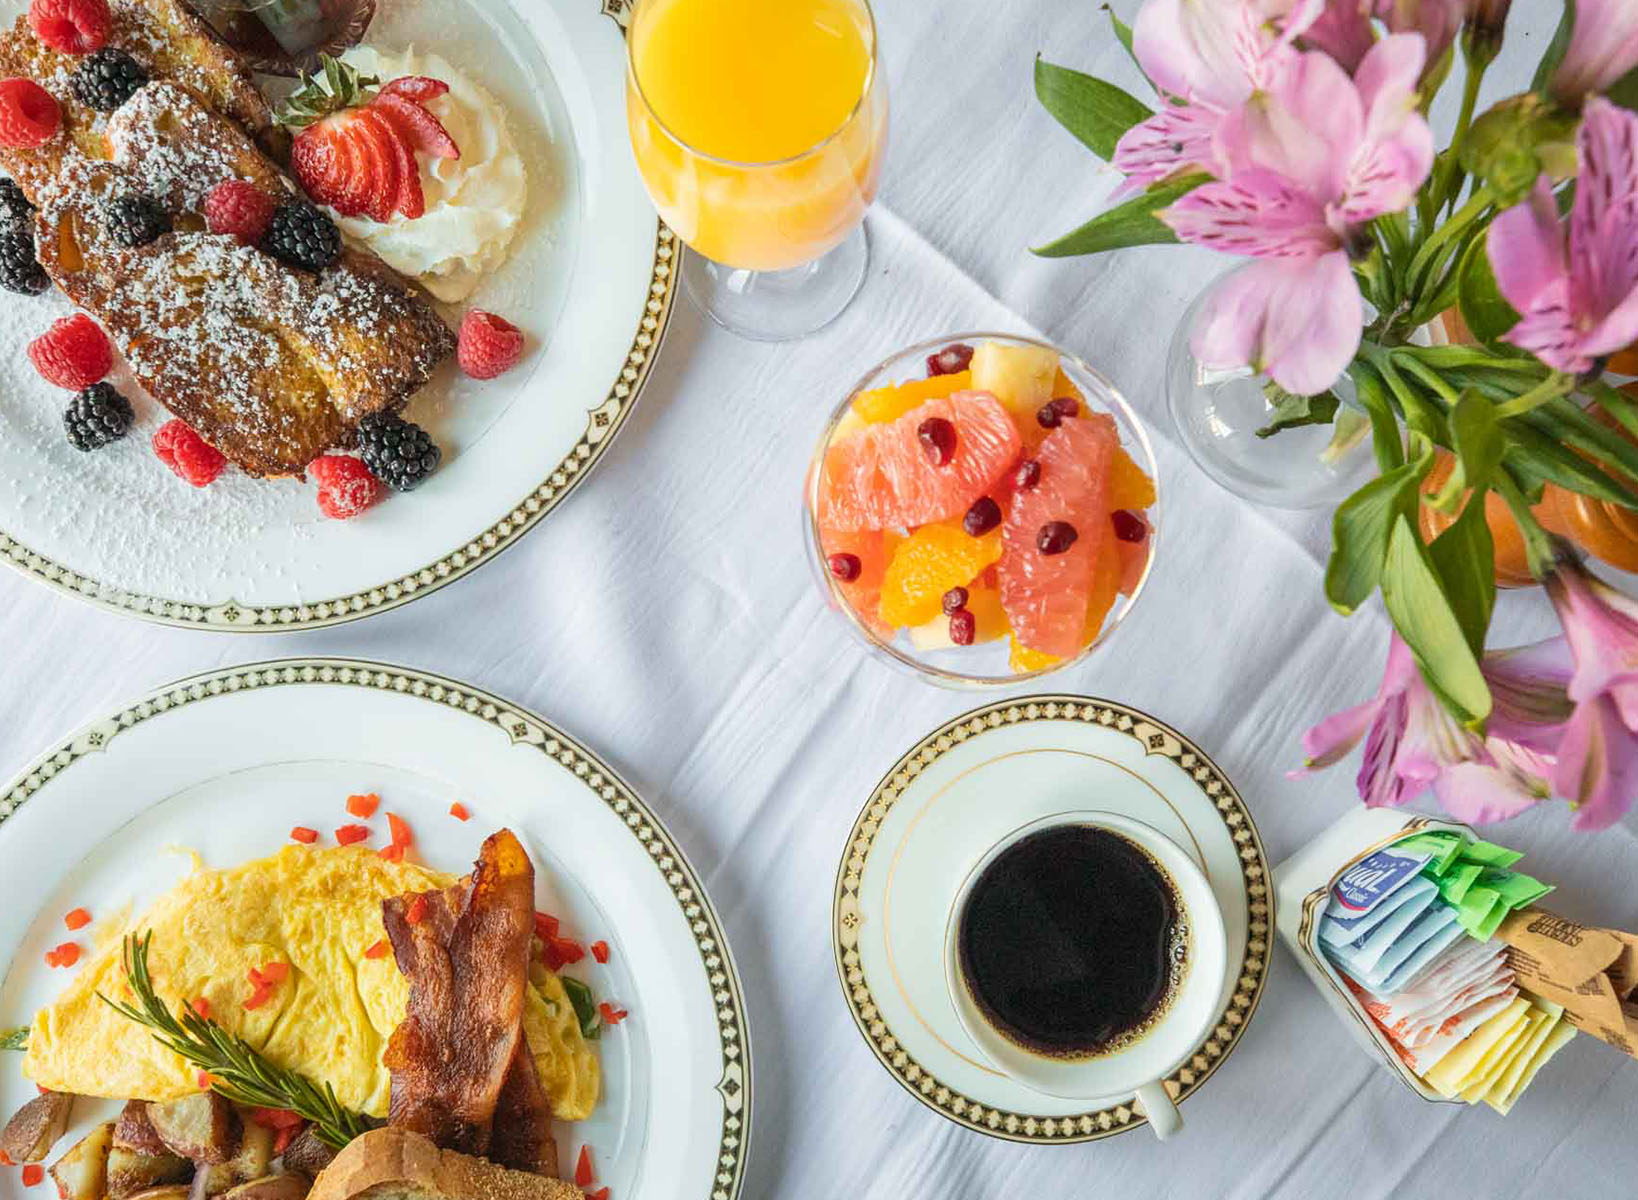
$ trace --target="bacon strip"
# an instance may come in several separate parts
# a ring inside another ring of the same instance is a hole
[[[470,880],[445,890],[392,897],[383,903],[384,921],[397,964],[411,986],[407,1015],[390,1040],[383,1059],[393,1074],[388,1124],[424,1134],[441,1147],[475,1155],[489,1153],[497,1106],[521,1050],[529,1062],[521,1029],[533,914],[533,866],[513,833],[503,829],[486,840]],[[420,910],[411,922],[411,905]]]

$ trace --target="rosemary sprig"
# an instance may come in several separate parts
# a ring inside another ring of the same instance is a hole
[[[0,1050],[25,1051],[27,1047],[30,1029],[27,1025],[0,1033]]]
[[[372,1119],[342,1106],[330,1085],[319,1086],[302,1074],[273,1065],[246,1042],[202,1016],[186,1001],[180,1018],[170,1012],[154,991],[148,968],[147,958],[152,932],[139,936],[126,936],[122,963],[137,1004],[114,1001],[98,992],[99,998],[124,1016],[151,1029],[156,1040],[210,1075],[212,1088],[229,1100],[248,1106],[289,1109],[311,1122],[315,1136],[337,1150],[376,1125]]]

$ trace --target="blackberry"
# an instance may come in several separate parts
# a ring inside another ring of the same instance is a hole
[[[393,490],[406,492],[413,490],[437,469],[441,461],[441,451],[422,428],[397,416],[385,413],[376,413],[364,418],[358,425],[359,449],[365,464],[380,481]]]
[[[119,245],[129,248],[136,248],[152,242],[172,229],[171,217],[156,201],[145,195],[133,193],[118,197],[104,207],[103,214],[105,225],[110,235]]]
[[[108,383],[97,383],[76,394],[65,411],[64,422],[69,442],[79,451],[88,452],[101,448],[125,436],[134,420],[134,414],[130,401]]]
[[[32,221],[35,210],[34,206],[29,202],[15,182],[8,178],[0,177],[0,226],[22,224],[26,224]]]
[[[312,271],[319,271],[333,264],[339,256],[342,244],[340,234],[333,221],[315,206],[302,201],[278,207],[259,245],[267,253],[291,266]]]
[[[10,291],[26,295],[36,295],[49,288],[49,280],[37,261],[33,232],[27,225],[0,224],[0,286]]]
[[[125,51],[109,47],[91,53],[71,75],[71,87],[76,98],[90,108],[104,112],[113,112],[122,106],[138,90],[148,82],[148,73]]]

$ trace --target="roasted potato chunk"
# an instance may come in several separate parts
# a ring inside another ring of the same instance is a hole
[[[311,1181],[304,1175],[296,1173],[286,1173],[266,1176],[237,1186],[227,1193],[227,1200],[304,1200],[311,1188]]]
[[[297,1135],[281,1156],[285,1168],[299,1171],[315,1179],[336,1157],[336,1151],[320,1140],[310,1126]]]
[[[121,1144],[116,1124],[113,1146],[108,1161],[107,1195],[110,1200],[125,1200],[138,1193],[156,1189],[166,1185],[184,1185],[190,1181],[194,1169],[191,1161],[172,1154],[149,1155]]]
[[[17,1111],[0,1134],[0,1151],[14,1163],[25,1164],[42,1162],[66,1129],[74,1098],[68,1093],[47,1092],[30,1101]]]
[[[190,1190],[185,1186],[175,1185],[154,1187],[133,1194],[126,1200],[186,1200]]]
[[[190,1194],[193,1200],[201,1200],[220,1195],[241,1184],[257,1180],[268,1174],[274,1136],[273,1132],[252,1121],[243,1121],[241,1140],[237,1151],[230,1161],[218,1164],[196,1163],[196,1169]]]
[[[114,1145],[151,1156],[163,1156],[171,1153],[155,1131],[148,1116],[146,1102],[132,1099],[126,1105],[116,1123],[114,1135]]]
[[[172,1102],[148,1104],[146,1112],[154,1130],[169,1152],[196,1162],[219,1164],[227,1162],[239,1148],[242,1123],[237,1112],[227,1100],[213,1091],[201,1091]]]
[[[114,1124],[110,1122],[96,1127],[50,1168],[50,1173],[57,1186],[61,1200],[102,1200],[105,1192],[108,1160],[112,1144]]]

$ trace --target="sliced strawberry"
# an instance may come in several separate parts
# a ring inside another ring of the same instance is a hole
[[[374,220],[381,223],[389,221],[398,201],[401,184],[401,164],[400,139],[393,125],[380,114],[371,109],[366,108],[353,111],[355,135],[366,154],[365,178],[368,186],[365,212]]]
[[[345,216],[368,215],[371,187],[369,174],[371,157],[358,126],[348,114],[329,119],[338,121],[342,127],[340,138],[344,175],[341,180],[342,200],[336,207]]]
[[[418,76],[398,78],[387,83],[380,90],[381,94],[393,94],[415,102],[424,102],[448,93],[449,85],[445,82],[432,77]]]
[[[416,150],[439,158],[458,159],[461,151],[436,117],[418,103],[396,94],[383,91],[371,103],[371,107],[380,110],[404,133]]]
[[[291,166],[303,188],[315,203],[334,206],[341,193],[339,182],[343,175],[338,130],[321,121],[299,132],[293,140]]]
[[[390,210],[402,213],[406,219],[415,220],[425,214],[425,202],[420,176],[420,167],[410,142],[394,124],[381,112],[371,111],[366,114],[389,129],[388,142],[396,157],[396,187]]]

